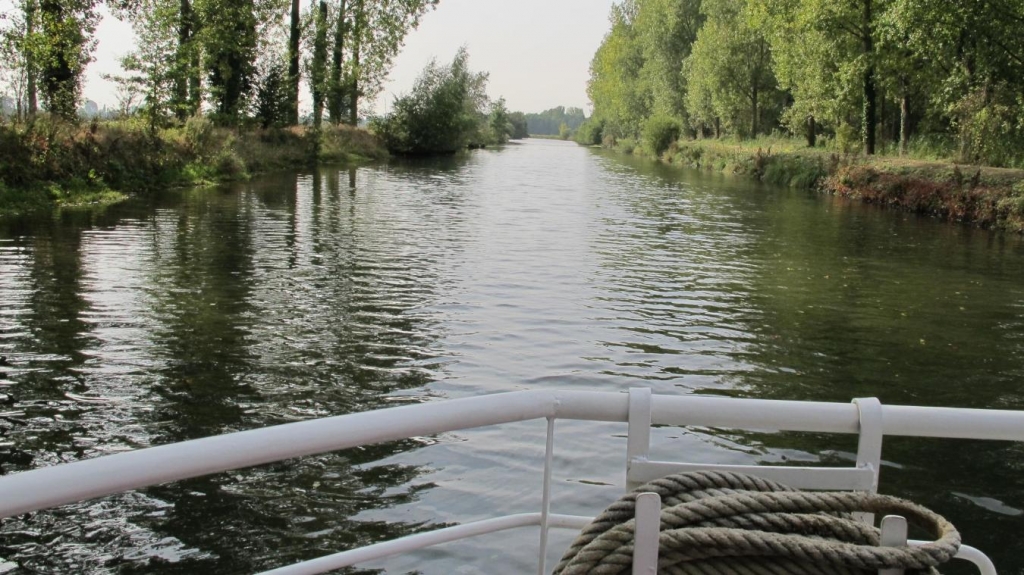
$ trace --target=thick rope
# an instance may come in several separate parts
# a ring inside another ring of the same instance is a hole
[[[664,477],[642,486],[613,503],[579,534],[556,568],[553,575],[616,575],[631,572],[633,550],[636,495],[645,492],[658,493],[662,500],[659,561],[659,573],[671,575],[850,575],[877,574],[879,569],[900,568],[910,573],[938,573],[934,568],[950,560],[960,548],[960,535],[946,519],[923,507],[894,497],[863,492],[800,492],[771,481],[742,474],[723,472],[691,472]],[[879,547],[880,529],[851,519],[849,513],[900,514],[911,524],[924,529],[935,542],[916,547]]]

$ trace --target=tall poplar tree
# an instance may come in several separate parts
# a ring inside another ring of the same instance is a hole
[[[406,34],[417,27],[423,14],[437,4],[439,0],[348,0],[349,22],[346,26],[350,57],[347,63],[349,99],[349,122],[356,125],[359,117],[359,103],[361,99],[374,97],[380,90],[395,57],[401,50]]]
[[[95,44],[92,35],[98,22],[93,0],[39,0],[38,8],[39,26],[39,36],[33,34],[32,51],[33,68],[38,71],[39,86],[45,106],[50,113],[67,118],[75,118],[86,66],[91,59],[91,54]]]
[[[38,10],[36,0],[25,0],[24,6],[25,22],[25,35],[22,46],[24,57],[26,85],[27,112],[30,117],[38,112],[38,96],[37,81],[38,69],[36,63],[36,59],[32,45],[34,41]]]
[[[773,73],[770,47],[762,29],[748,14],[748,0],[704,0],[702,10],[707,16],[707,21],[698,34],[685,68],[688,89],[686,101],[693,121],[700,125],[717,125],[718,119],[724,119],[735,132],[754,138],[762,129],[761,118],[764,106],[777,100],[776,81]]]
[[[289,99],[289,113],[288,122],[294,125],[299,123],[299,105],[300,65],[301,23],[300,4],[299,0],[291,0],[290,7],[290,21],[288,51],[288,77]]]
[[[332,54],[327,90],[327,105],[332,123],[339,124],[343,121],[345,105],[345,87],[343,81],[343,72],[345,39],[347,32],[347,0],[339,0],[336,15]]]
[[[310,81],[313,100],[313,125],[318,130],[322,124],[327,88],[327,46],[328,24],[328,8],[325,0],[320,0],[314,14],[314,38],[312,59],[310,69]]]
[[[179,119],[183,119],[198,112],[201,101],[201,88],[199,56],[199,47],[196,37],[199,26],[198,19],[192,4],[192,0],[179,0],[178,4],[177,25],[177,47],[174,56],[174,79],[175,89],[173,105],[174,110]]]
[[[209,85],[209,90],[219,121],[233,123],[239,119],[245,107],[246,99],[251,89],[254,76],[258,42],[257,27],[257,7],[254,0],[204,0],[203,5],[203,52]]]

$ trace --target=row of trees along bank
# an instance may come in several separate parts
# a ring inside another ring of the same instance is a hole
[[[885,152],[947,158],[996,166],[1024,167],[1024,0],[623,0],[611,9],[611,28],[592,60],[588,92],[595,111],[576,137],[587,144],[624,140],[643,141],[656,154],[678,137],[753,137],[779,131],[801,137],[812,147],[827,138],[831,146],[844,151]]]
[[[299,124],[299,84],[304,76],[313,99],[312,123],[318,127],[326,115],[332,123],[358,123],[360,100],[377,95],[407,32],[416,26],[424,12],[437,4],[437,0],[314,0],[304,14],[298,0],[107,0],[107,8],[116,16],[131,23],[138,37],[137,47],[120,61],[125,73],[110,77],[118,83],[123,111],[141,113],[155,126],[180,121],[206,110],[217,124],[255,123],[267,127]],[[18,0],[17,8],[2,15],[0,42],[0,85],[6,86],[18,117],[35,115],[40,107],[54,115],[74,120],[80,100],[84,74],[96,44],[95,32],[99,19],[98,0]]]

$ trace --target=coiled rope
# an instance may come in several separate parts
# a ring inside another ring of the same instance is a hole
[[[922,506],[894,497],[863,492],[802,492],[775,482],[743,474],[711,471],[676,474],[647,483],[613,503],[579,534],[554,571],[554,575],[615,575],[631,572],[637,495],[644,492],[658,493],[662,500],[658,573],[673,575],[764,575],[877,574],[879,569],[900,568],[909,573],[938,573],[935,568],[953,558],[960,546],[960,535],[946,519]],[[879,547],[880,529],[852,519],[850,512],[903,515],[908,523],[924,529],[934,541],[921,547]]]

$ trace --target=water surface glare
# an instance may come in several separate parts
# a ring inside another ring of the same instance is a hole
[[[0,220],[0,352],[11,364],[0,368],[0,469],[8,473],[126,450],[257,427],[404,404],[522,389],[620,390],[647,385],[657,393],[835,401],[875,395],[885,403],[1024,409],[1024,245],[1020,239],[730,178],[680,171],[557,142],[529,141],[463,158],[273,176],[237,186],[169,193],[96,212],[67,212],[51,218]],[[29,573],[247,573],[444,525],[540,508],[545,422],[537,421],[403,441],[189,480],[0,522],[0,556]],[[1024,573],[1024,449],[1013,444],[895,438],[885,442],[881,491],[915,499],[952,519],[968,543],[990,552],[1003,573]],[[854,437],[662,427],[651,434],[657,457],[744,464],[795,462],[852,466],[857,443]],[[552,506],[557,513],[594,514],[623,492],[625,425],[558,422]],[[367,565],[390,572],[519,574],[535,570],[537,533],[525,528]],[[572,534],[554,533],[550,558],[556,561]]]

